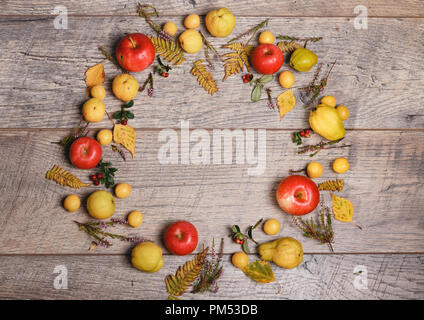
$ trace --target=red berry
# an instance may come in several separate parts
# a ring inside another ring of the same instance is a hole
[[[123,125],[127,125],[127,120],[122,120],[121,123]]]
[[[244,78],[243,81],[244,83],[248,83],[250,81],[246,78]]]
[[[96,186],[98,186],[100,182],[97,180],[96,180],[92,183]]]
[[[306,134],[309,134],[310,132],[309,128],[308,130],[307,128],[305,131]]]
[[[169,73],[166,72],[164,75],[165,78],[169,76]]]
[[[104,176],[100,173],[97,173],[96,175],[97,179],[100,179]]]
[[[300,136],[305,136],[305,132],[303,131],[301,131],[300,134]]]
[[[95,175],[91,175],[90,177],[91,181],[92,179],[93,181],[97,179],[97,176]]]

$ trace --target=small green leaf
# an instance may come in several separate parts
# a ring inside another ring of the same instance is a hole
[[[134,101],[132,100],[130,101],[122,107],[126,108],[130,108],[134,105]]]
[[[134,114],[132,112],[128,111],[126,113],[126,117],[129,119],[134,119]]]
[[[233,225],[232,228],[233,233],[239,233],[240,231],[240,229],[238,225]]]
[[[271,75],[265,75],[261,77],[258,81],[259,83],[264,84],[269,83],[271,80],[272,82],[273,76]]]
[[[260,100],[262,94],[262,90],[263,86],[262,84],[258,83],[254,88],[252,91],[251,96],[251,100],[252,102],[256,102]]]
[[[116,112],[113,116],[114,119],[121,119],[122,117],[122,111],[117,111],[119,112]]]
[[[242,250],[247,254],[251,253],[250,252],[248,245],[248,242],[246,241],[244,241],[242,245]]]

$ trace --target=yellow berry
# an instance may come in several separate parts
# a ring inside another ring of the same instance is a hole
[[[175,35],[177,31],[177,27],[175,23],[171,22],[167,22],[163,27],[163,31],[164,31],[168,34],[172,36],[174,36]]]
[[[262,44],[273,44],[274,40],[274,36],[271,31],[267,31],[269,30],[262,32],[259,37],[259,43]]]
[[[113,134],[111,130],[107,129],[103,129],[99,131],[96,136],[97,141],[102,145],[105,146],[111,143],[112,142]]]
[[[106,94],[106,92],[103,86],[101,85],[95,85],[97,86],[93,86],[90,90],[90,93],[93,98],[96,98],[100,100],[103,100]]]
[[[136,210],[137,211],[132,211],[128,216],[127,220],[129,225],[135,228],[139,227],[142,223],[143,221],[143,217],[141,212]]]
[[[64,201],[64,209],[70,212],[74,212],[80,208],[80,206],[81,202],[79,197],[75,194],[71,194],[66,197]]]
[[[346,158],[342,157],[341,158],[337,158],[333,163],[333,170],[337,173],[344,173],[348,171],[350,166],[348,161]]]
[[[281,231],[281,226],[280,222],[276,219],[274,218],[270,218],[272,219],[268,219],[264,224],[264,226],[263,228],[265,233],[269,235],[274,235]]]
[[[281,72],[279,76],[279,81],[280,85],[284,88],[290,88],[293,86],[294,82],[295,81],[294,76],[290,71],[286,70],[286,71]]]
[[[348,119],[350,114],[348,109],[347,107],[343,105],[340,105],[336,107],[336,109],[338,112],[340,116],[343,121]]]
[[[132,190],[131,186],[127,183],[119,183],[115,188],[115,193],[116,197],[121,198],[127,198],[131,194]]]
[[[321,103],[324,104],[329,105],[327,106],[335,107],[336,105],[336,98],[334,96],[328,95],[330,96],[325,96],[321,99]]]
[[[241,252],[236,252],[232,257],[232,262],[234,266],[240,269],[242,269],[248,265],[249,261],[248,255],[246,253],[239,251]]]
[[[200,17],[196,14],[190,14],[185,18],[184,23],[185,28],[190,29],[194,29],[199,27],[200,25]]]
[[[323,171],[323,167],[320,163],[313,161],[309,163],[307,167],[307,173],[310,178],[317,178],[321,176]]]

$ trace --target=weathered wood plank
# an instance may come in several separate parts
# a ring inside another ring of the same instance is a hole
[[[359,13],[354,11],[355,7],[359,5],[366,7],[370,16],[385,17],[389,16],[404,17],[420,17],[424,16],[423,6],[421,0],[406,0],[401,2],[393,0],[365,0],[324,2],[317,0],[299,0],[295,1],[279,0],[270,0],[262,4],[253,1],[243,0],[232,3],[221,0],[208,1],[204,0],[186,1],[177,1],[169,0],[161,1],[154,0],[147,2],[154,4],[162,15],[184,15],[192,13],[204,14],[213,8],[226,6],[237,16],[253,16],[262,15],[271,17],[276,16],[345,16],[354,17]],[[70,0],[63,4],[70,15],[134,15],[136,6],[139,1],[115,0],[101,0],[96,2],[77,0]],[[58,4],[43,0],[22,1],[16,0],[3,0],[0,4],[0,15],[50,15]]]
[[[285,270],[272,264],[277,282],[266,284],[257,283],[249,279],[239,270],[232,266],[230,254],[224,256],[224,272],[219,281],[219,289],[217,293],[198,294],[186,293],[181,299],[240,299],[240,288],[243,288],[242,299],[335,299],[339,300],[374,299],[424,299],[424,284],[423,255],[316,255],[305,255],[303,263],[297,269]],[[145,274],[133,268],[127,256],[0,256],[0,298],[5,299],[157,299],[167,299],[166,289],[163,281],[166,275],[172,273],[190,257],[165,256],[165,266],[156,274]],[[65,266],[67,271],[67,289],[54,289],[54,282],[56,277],[64,275],[64,268],[55,270],[56,266]],[[362,269],[362,276],[368,280],[359,287],[354,284],[361,275],[355,274]],[[249,260],[253,261],[255,257],[251,256]]]
[[[261,218],[278,218],[283,226],[279,236],[292,236],[302,241],[306,253],[329,252],[328,248],[302,236],[299,230],[291,224],[290,216],[282,213],[275,201],[274,194],[279,181],[287,175],[289,169],[300,169],[310,161],[308,155],[297,155],[295,145],[290,142],[290,131],[267,130],[266,159],[266,171],[260,176],[249,176],[248,169],[257,166],[248,164],[209,164],[191,165],[179,164],[167,165],[158,163],[158,150],[166,143],[158,141],[160,130],[138,130],[136,158],[125,162],[109,148],[105,148],[104,159],[112,161],[117,168],[116,182],[129,182],[134,189],[129,199],[118,199],[115,216],[124,218],[131,211],[137,209],[143,212],[145,220],[141,228],[130,230],[126,227],[116,227],[116,233],[143,236],[160,244],[164,229],[172,222],[181,219],[190,221],[198,227],[201,242],[208,242],[213,237],[227,237],[232,224],[238,223],[244,229]],[[351,200],[355,206],[354,222],[362,227],[361,231],[352,224],[335,221],[336,234],[334,248],[336,253],[415,252],[424,252],[423,217],[420,213],[424,207],[424,190],[423,186],[424,158],[424,132],[349,131],[345,141],[353,144],[351,148],[324,150],[313,157],[324,165],[324,174],[317,182],[342,177],[345,181],[346,188],[340,195]],[[0,228],[0,253],[6,254],[45,253],[86,253],[91,240],[77,228],[73,221],[88,221],[88,215],[83,207],[75,214],[65,213],[61,203],[65,196],[75,192],[85,199],[90,193],[99,188],[90,187],[77,191],[59,186],[53,182],[44,179],[45,172],[55,164],[61,165],[86,182],[93,170],[83,171],[71,167],[60,147],[54,143],[67,134],[67,130],[16,131],[8,132],[4,130],[0,132],[0,144],[3,156],[0,165],[0,201],[1,205]],[[350,160],[351,170],[342,176],[331,171],[331,161],[340,156],[345,156]],[[129,248],[129,243],[115,241],[111,248],[98,248],[94,253],[121,253]],[[273,239],[259,230],[255,235],[260,242]],[[239,246],[232,242],[226,246],[226,252],[234,252]],[[324,196],[331,206],[328,192]],[[319,138],[310,138],[316,143]],[[257,151],[257,131],[255,137]]]
[[[276,18],[271,20],[269,27],[275,34],[292,34],[298,36],[323,36],[325,40],[308,46],[317,52],[321,62],[330,63],[337,59],[337,63],[330,78],[326,93],[335,95],[340,103],[350,107],[351,115],[345,125],[350,128],[424,128],[423,92],[424,82],[424,51],[422,19],[368,19],[368,30],[355,30],[352,18]],[[69,17],[69,30],[56,30],[53,26],[53,19],[48,17],[0,18],[1,33],[4,40],[0,44],[0,127],[31,128],[69,128],[75,126],[80,116],[80,108],[85,98],[84,72],[90,66],[102,60],[103,56],[97,49],[98,45],[104,45],[110,52],[123,33],[137,31],[150,32],[143,19],[136,17]],[[191,119],[193,127],[212,128],[302,128],[307,126],[307,112],[303,108],[299,90],[294,89],[299,105],[281,121],[276,111],[268,110],[266,95],[256,104],[250,102],[251,87],[243,84],[239,76],[232,76],[222,84],[223,68],[218,61],[214,73],[221,91],[211,97],[198,85],[195,78],[189,74],[193,61],[203,57],[203,52],[193,55],[186,55],[188,59],[184,64],[173,69],[169,78],[155,77],[155,96],[149,99],[145,94],[136,98],[134,126],[140,128],[159,128],[178,127],[181,119]],[[234,34],[238,34],[264,19],[240,17]],[[311,80],[314,72],[302,73],[295,72],[295,88],[305,87]],[[105,102],[109,111],[119,110],[120,103],[109,90]],[[118,72],[111,63],[106,62],[107,80],[105,86],[110,89],[112,79]],[[275,79],[269,86],[274,97],[283,91]],[[147,76],[148,70],[134,75],[142,83]],[[227,40],[221,39],[209,39],[218,47]],[[109,125],[107,118],[97,126]],[[170,18],[162,17],[161,22]]]

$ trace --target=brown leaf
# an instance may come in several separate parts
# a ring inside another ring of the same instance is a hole
[[[96,85],[100,85],[103,84],[105,80],[105,76],[103,63],[100,63],[96,65],[89,68],[85,73],[85,80],[87,87],[92,87]]]

